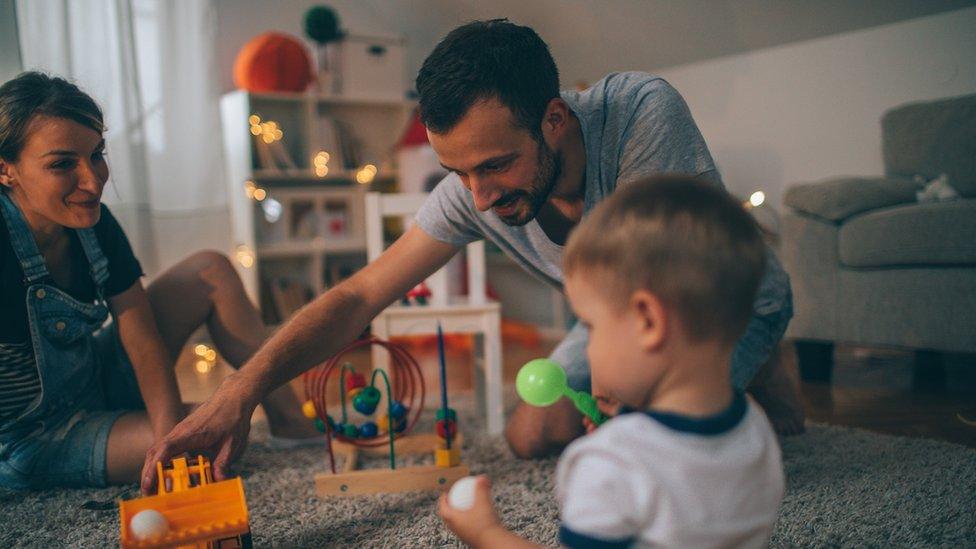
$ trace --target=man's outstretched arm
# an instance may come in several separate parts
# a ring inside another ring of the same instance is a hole
[[[156,482],[156,462],[168,460],[185,452],[203,453],[212,457],[216,478],[225,479],[229,465],[245,446],[252,412],[261,400],[274,389],[333,355],[358,336],[375,315],[446,263],[461,248],[435,240],[415,225],[410,229],[376,260],[354,275],[305,306],[259,349],[240,370],[227,377],[212,396],[148,451],[142,478],[143,493],[150,493]]]

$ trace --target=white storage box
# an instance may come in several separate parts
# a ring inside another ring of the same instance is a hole
[[[339,70],[341,78],[337,95],[353,99],[383,100],[400,101],[405,99],[405,63],[404,40],[395,38],[373,37],[358,35],[348,35],[339,42]]]

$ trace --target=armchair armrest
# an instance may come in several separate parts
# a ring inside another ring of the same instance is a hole
[[[856,214],[884,207],[913,202],[917,199],[915,193],[921,186],[912,180],[883,178],[844,177],[792,186],[787,191],[784,198],[785,205],[799,212],[836,224]]]

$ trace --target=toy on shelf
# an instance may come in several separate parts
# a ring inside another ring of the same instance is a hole
[[[247,505],[240,477],[218,482],[213,481],[210,462],[201,455],[192,460],[185,457],[176,458],[165,468],[161,462],[157,463],[158,494],[119,502],[120,524],[120,544],[124,549],[135,548],[180,547],[201,549],[252,548]]]
[[[427,305],[432,294],[432,292],[424,282],[421,282],[409,291],[401,300],[402,305]]]
[[[409,434],[421,414],[426,390],[421,371],[414,358],[400,346],[374,338],[361,340],[350,345],[324,365],[304,374],[306,401],[303,406],[303,414],[315,421],[316,427],[327,435],[329,460],[331,472],[315,475],[316,490],[320,496],[402,492],[414,490],[446,490],[458,479],[468,475],[468,467],[460,462],[461,437],[458,432],[456,412],[448,407],[443,338],[439,328],[440,344],[441,407],[437,411],[437,434]],[[353,350],[374,345],[384,347],[391,355],[392,384],[386,371],[379,369],[373,370],[368,383],[365,375],[356,372],[347,364],[339,365],[342,356]],[[341,412],[338,421],[329,415],[327,401],[329,376],[338,369]],[[359,453],[370,455],[388,454],[390,469],[356,470]],[[434,454],[435,466],[397,467],[396,455]],[[348,409],[350,401],[355,412],[369,419],[379,410],[384,410],[374,421],[370,419],[356,425]],[[345,457],[341,472],[336,470],[335,453]],[[381,378],[384,385],[376,386]]]
[[[234,83],[237,87],[252,92],[303,92],[312,80],[311,63],[305,47],[299,39],[284,33],[276,32],[265,32],[248,41],[240,50],[235,61],[233,72]]]
[[[535,359],[527,363],[519,370],[516,380],[516,389],[519,396],[530,405],[542,407],[550,406],[564,396],[570,399],[578,410],[585,415],[596,425],[600,425],[608,419],[598,409],[596,400],[588,393],[571,389],[567,383],[566,373],[560,365],[551,359]]]
[[[325,93],[341,93],[341,82],[338,64],[338,56],[335,50],[335,44],[342,39],[345,33],[341,30],[338,15],[332,8],[324,5],[319,5],[311,7],[304,15],[304,27],[306,35],[316,43],[316,62],[318,73],[320,92]]]

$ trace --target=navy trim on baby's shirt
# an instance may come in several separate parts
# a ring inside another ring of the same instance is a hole
[[[561,545],[575,549],[579,548],[596,549],[624,549],[629,547],[634,543],[636,538],[628,538],[612,540],[607,540],[589,536],[574,531],[561,524],[559,531],[559,540]]]
[[[743,392],[735,391],[731,404],[724,410],[716,414],[699,418],[673,413],[650,411],[638,411],[625,408],[621,413],[642,413],[671,429],[683,432],[705,435],[718,435],[726,433],[736,427],[745,415],[747,408],[747,401]]]

